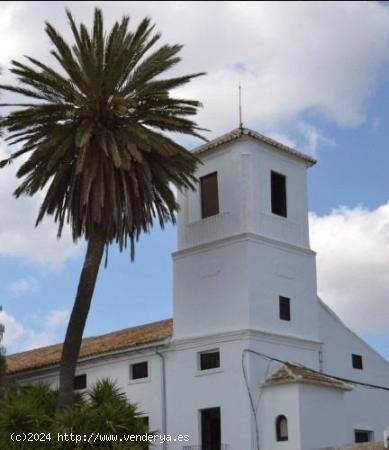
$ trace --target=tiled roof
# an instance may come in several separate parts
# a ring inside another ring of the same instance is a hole
[[[312,157],[301,152],[291,147],[281,143],[275,140],[250,129],[244,128],[237,128],[193,150],[193,154],[200,154],[217,147],[223,144],[230,142],[239,138],[243,136],[247,136],[252,138],[262,143],[265,143],[287,153],[303,160],[310,166],[314,165],[317,161]]]
[[[173,319],[165,320],[143,325],[125,329],[107,334],[83,339],[80,354],[80,358],[92,356],[156,342],[172,337],[173,323]],[[62,344],[57,344],[7,356],[7,373],[11,374],[55,365],[60,362],[62,348]]]
[[[286,384],[284,383],[302,382],[323,385],[343,390],[352,390],[352,386],[342,381],[317,372],[305,367],[289,363],[285,363],[272,375],[267,380],[265,384],[267,385]]]

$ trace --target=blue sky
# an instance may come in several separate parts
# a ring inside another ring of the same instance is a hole
[[[206,70],[209,75],[191,85],[184,94],[203,99],[204,107],[198,119],[201,125],[211,129],[208,137],[212,138],[237,126],[237,83],[242,82],[244,122],[246,126],[279,139],[317,157],[319,163],[309,171],[309,199],[312,247],[318,252],[318,282],[320,295],[347,323],[384,355],[389,358],[389,208],[389,127],[389,73],[387,48],[389,41],[389,9],[383,3],[337,2],[284,5],[238,2],[203,4],[199,2],[147,2],[114,2],[110,5],[100,2],[108,22],[126,12],[137,18],[150,14],[169,42],[185,42],[184,60],[178,72]],[[0,317],[7,326],[5,341],[9,353],[60,341],[63,337],[67,316],[72,306],[83,256],[83,244],[74,247],[67,236],[58,244],[53,237],[55,230],[48,218],[40,231],[32,226],[40,199],[15,201],[10,194],[14,186],[13,169],[0,173],[0,304],[5,309]],[[150,235],[142,237],[137,245],[135,262],[131,263],[128,251],[120,254],[115,246],[110,249],[108,269],[101,268],[85,335],[94,335],[172,316],[172,267],[170,254],[176,248],[176,229],[170,225],[163,232],[156,226]],[[66,34],[62,2],[6,2],[0,5],[0,39],[8,45],[0,51],[0,66],[7,69],[10,58],[27,54],[47,59],[48,43],[43,33],[43,23],[47,18]],[[70,3],[76,18],[89,22],[93,2]],[[184,142],[190,149],[199,143],[191,140]],[[0,151],[7,153],[3,143]],[[10,77],[5,69],[4,78]]]

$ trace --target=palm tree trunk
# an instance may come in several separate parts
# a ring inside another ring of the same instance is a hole
[[[100,265],[104,251],[105,241],[105,237],[103,233],[96,233],[89,238],[85,259],[78,286],[76,297],[68,325],[62,352],[60,369],[59,392],[57,404],[57,411],[60,411],[72,405],[74,389],[73,385],[76,367],[79,356],[83,334],[93,294]]]

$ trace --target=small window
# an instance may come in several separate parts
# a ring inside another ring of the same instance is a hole
[[[200,178],[201,200],[201,212],[202,218],[210,217],[219,213],[218,185],[217,172],[207,175]]]
[[[74,390],[79,390],[86,389],[87,385],[87,376],[86,374],[82,374],[80,375],[76,375],[74,378],[74,382],[73,384]]]
[[[146,429],[147,430],[149,430],[149,417],[147,416],[141,416],[140,419],[142,423]]]
[[[363,362],[362,357],[361,355],[353,354],[352,355],[352,366],[355,370],[356,369],[362,370],[363,368]]]
[[[286,416],[282,415],[279,415],[276,419],[276,437],[277,441],[288,441],[288,424]]]
[[[286,178],[284,175],[271,171],[271,203],[272,213],[280,216],[287,217],[287,206],[286,183]]]
[[[149,427],[149,417],[147,416],[141,416],[140,418],[144,426],[148,429]]]
[[[220,354],[219,350],[212,350],[214,351],[204,352],[200,353],[200,370],[208,370],[218,368],[220,368]]]
[[[290,299],[286,297],[280,296],[279,299],[279,309],[280,319],[282,320],[289,321],[291,320],[290,303]]]
[[[356,430],[354,431],[355,437],[355,443],[372,442],[373,440],[373,432],[369,430]]]
[[[136,363],[131,365],[130,371],[131,379],[134,380],[145,378],[148,378],[148,362],[146,361],[144,362]]]

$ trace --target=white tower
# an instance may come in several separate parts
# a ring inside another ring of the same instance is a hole
[[[240,330],[253,330],[313,339],[317,338],[318,329],[315,254],[310,249],[309,244],[306,175],[306,169],[314,164],[315,160],[271,139],[248,129],[237,129],[198,148],[195,152],[204,164],[198,166],[199,185],[195,192],[188,191],[178,196],[181,209],[178,218],[178,250],[173,254],[174,268],[174,335],[176,339]]]

